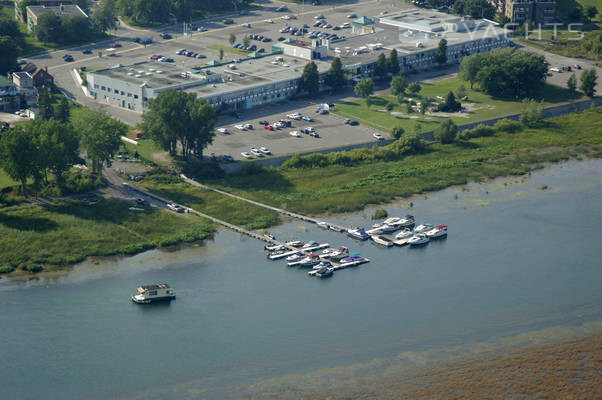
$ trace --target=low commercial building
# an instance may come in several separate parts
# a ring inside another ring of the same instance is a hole
[[[73,3],[69,0],[36,0],[35,5],[42,6],[53,7],[57,7],[61,5],[68,5]],[[22,14],[22,3],[26,0],[14,0],[15,12],[15,18],[23,22],[26,22],[26,11]]]
[[[30,32],[34,32],[38,22],[38,18],[42,15],[46,13],[51,12],[55,14],[60,17],[69,16],[80,16],[88,18],[88,16],[79,6],[70,4],[61,4],[57,6],[38,5],[26,7],[27,13],[27,27]]]
[[[357,34],[367,34],[374,33],[375,29],[375,24],[374,20],[364,16],[362,16],[352,21],[352,33]]]
[[[172,64],[155,61],[115,67],[87,73],[88,90],[91,96],[99,101],[132,110],[141,111],[148,109],[148,100],[155,98],[159,93],[169,88],[195,93],[198,98],[204,98],[219,111],[247,109],[291,98],[301,93],[300,85],[303,69],[307,63],[313,62],[317,65],[322,89],[327,89],[323,82],[333,58],[339,56],[348,75],[357,78],[374,75],[376,58],[383,52],[388,55],[393,48],[397,51],[401,73],[410,73],[440,66],[436,61],[437,46],[443,37],[448,41],[447,64],[457,63],[465,56],[508,46],[512,43],[505,37],[505,31],[494,23],[467,17],[459,18],[427,10],[412,10],[389,15],[385,18],[374,18],[373,33],[352,36],[335,43],[315,41],[311,44],[291,41],[274,45],[273,49],[279,53],[265,56],[254,54],[236,63],[225,64],[215,63],[199,69],[186,68]]]
[[[27,72],[14,72],[12,75],[13,79],[13,83],[16,85],[23,100],[28,107],[34,107],[38,105],[38,100],[39,98],[37,89],[34,85],[34,81],[32,76]]]

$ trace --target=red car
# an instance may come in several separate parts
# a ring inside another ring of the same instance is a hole
[[[118,48],[123,46],[119,43],[114,43],[110,46],[113,48]]]
[[[152,55],[150,58],[150,60],[157,60],[163,56],[159,55]]]
[[[266,125],[265,124],[264,129],[272,131],[274,130],[274,127],[270,125]]]

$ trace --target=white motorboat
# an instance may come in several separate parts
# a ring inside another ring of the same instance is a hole
[[[419,246],[427,244],[429,241],[429,237],[424,234],[419,234],[417,235],[412,237],[407,243],[411,246]]]
[[[423,233],[431,230],[435,227],[431,224],[426,223],[424,224],[419,225],[414,229],[414,233]]]
[[[305,249],[314,247],[319,246],[319,243],[314,241],[310,241],[306,243],[301,247],[301,249]]]
[[[144,285],[137,288],[138,294],[131,297],[132,301],[139,304],[149,304],[154,302],[165,301],[170,301],[176,298],[175,291],[167,284],[156,284],[152,285]]]
[[[447,234],[447,226],[445,225],[438,225],[433,229],[426,232],[426,236],[427,236],[432,239],[440,238],[446,236]]]
[[[321,278],[325,278],[329,277],[333,275],[334,269],[332,268],[323,268],[321,269],[316,271],[315,276]]]
[[[374,235],[370,237],[375,244],[378,244],[386,247],[390,247],[394,245],[392,241],[388,238],[382,235]]]
[[[320,263],[312,267],[314,268],[311,269],[318,270],[324,268],[330,268],[332,267],[332,263],[329,261],[321,261]]]
[[[294,240],[286,242],[285,241],[285,245],[293,247],[299,247],[303,245],[303,242],[299,240]]]
[[[413,231],[407,228],[395,235],[395,238],[396,240],[408,238],[412,236],[413,236]]]
[[[292,262],[299,261],[304,258],[305,258],[305,254],[301,253],[302,252],[298,252],[286,257],[286,261],[288,262]]]
[[[394,217],[389,218],[384,221],[384,224],[390,225],[395,227],[397,229],[409,227],[413,225],[414,225],[415,221],[413,216],[411,215],[406,215],[406,216],[402,218]]]
[[[356,229],[352,229],[348,230],[348,236],[355,239],[362,240],[366,240],[370,238],[370,235],[362,228],[354,228]]]
[[[334,261],[337,261],[348,256],[349,255],[349,251],[347,247],[340,247],[332,252],[326,253],[328,254],[323,255],[323,258],[328,258]]]
[[[331,226],[327,223],[323,221],[321,221],[317,223],[318,227],[319,227],[323,229],[329,229],[330,227]]]
[[[313,266],[320,263],[321,262],[320,258],[318,254],[309,254],[308,256],[301,260],[300,261],[298,265],[302,267],[306,267]]]

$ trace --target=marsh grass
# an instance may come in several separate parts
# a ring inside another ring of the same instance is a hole
[[[120,202],[98,198],[95,202],[73,201],[63,202],[45,206],[35,205],[24,205],[0,208],[0,273],[9,271],[16,268],[25,269],[33,265],[62,265],[76,263],[90,256],[102,256],[137,253],[147,249],[171,245],[182,242],[192,242],[206,238],[213,233],[214,229],[209,221],[190,215],[183,216],[148,208],[143,212],[129,210],[131,203]]]

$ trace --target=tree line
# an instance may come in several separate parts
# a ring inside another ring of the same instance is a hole
[[[57,186],[61,189],[65,187],[65,174],[74,164],[82,162],[80,150],[84,151],[92,166],[90,173],[97,176],[105,163],[109,163],[121,144],[121,136],[126,133],[125,125],[100,112],[88,110],[84,113],[80,113],[72,119],[68,100],[63,97],[53,106],[50,92],[44,90],[40,95],[40,116],[35,120],[18,124],[0,135],[0,167],[14,180],[20,183],[23,196],[27,195],[27,182],[31,179],[36,193],[45,185],[49,184],[49,174],[54,174]]]

